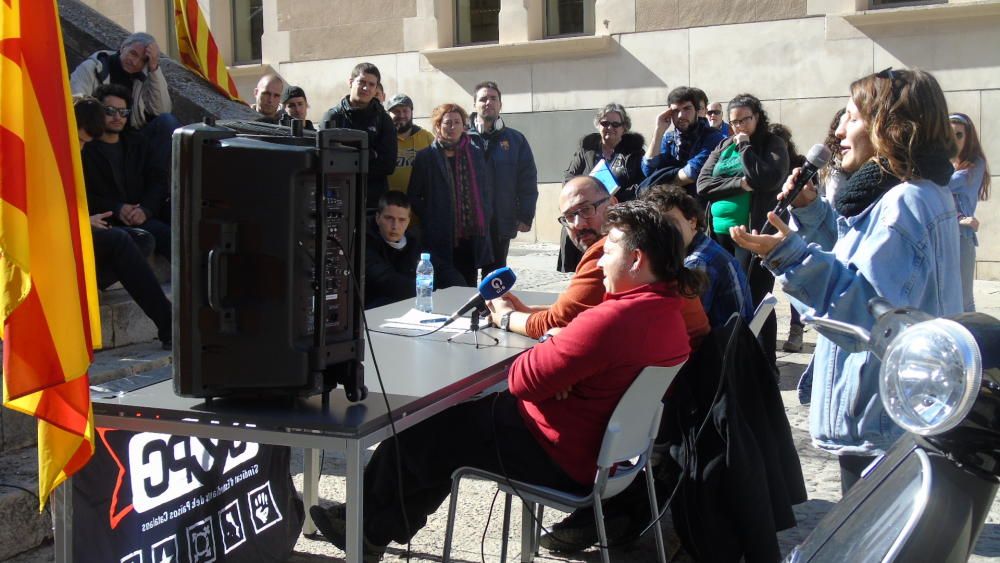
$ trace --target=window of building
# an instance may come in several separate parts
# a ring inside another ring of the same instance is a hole
[[[546,37],[550,37],[589,34],[593,33],[594,10],[595,0],[545,0]]]
[[[499,39],[499,22],[500,0],[456,0],[456,44],[465,45],[481,43],[497,43]]]
[[[234,54],[233,59],[233,65],[260,63],[262,59],[261,39],[263,32],[263,0],[232,0]]]

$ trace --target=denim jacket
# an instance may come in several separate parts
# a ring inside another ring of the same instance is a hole
[[[962,309],[957,213],[949,190],[926,179],[899,184],[859,215],[848,218],[838,215],[826,201],[818,198],[813,204],[792,211],[798,234],[791,233],[766,256],[763,263],[775,274],[799,311],[849,323],[871,330],[874,320],[867,310],[868,300],[880,295],[897,306],[910,306],[936,316],[958,314]],[[902,433],[885,412],[878,393],[879,362],[858,340],[821,330],[812,362],[803,377],[813,377],[809,428],[815,445],[837,454],[877,455],[885,451]]]
[[[948,185],[954,197],[955,202],[959,217],[975,217],[980,189],[985,175],[985,161],[981,158],[976,160],[970,168],[955,171],[952,175]],[[960,225],[960,233],[963,238],[971,238],[978,247],[978,240],[975,231],[970,227]]]

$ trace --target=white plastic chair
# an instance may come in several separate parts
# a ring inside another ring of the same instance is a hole
[[[537,553],[541,528],[542,506],[549,506],[565,512],[593,505],[603,563],[609,563],[602,501],[621,493],[644,467],[651,511],[655,518],[659,511],[653,481],[650,457],[662,414],[662,398],[684,363],[669,368],[652,366],[644,369],[622,397],[611,416],[603,438],[597,461],[598,469],[592,491],[584,495],[578,495],[519,481],[513,481],[502,475],[471,467],[461,467],[454,472],[443,558],[444,562],[449,562],[459,487],[462,478],[468,476],[494,481],[506,495],[504,513],[501,561],[506,561],[510,517],[511,495],[516,494],[524,501],[522,533],[530,534],[530,542],[522,540],[525,550],[522,554],[522,561],[530,562]],[[666,559],[662,533],[659,525],[654,525],[659,562],[665,563]],[[632,465],[623,464],[635,459]],[[614,475],[610,471],[617,466]]]
[[[764,323],[775,308],[777,301],[776,296],[769,292],[764,297],[758,306],[750,323],[749,328],[755,337],[759,335]]]

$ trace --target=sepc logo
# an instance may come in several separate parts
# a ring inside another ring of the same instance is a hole
[[[224,475],[255,457],[259,449],[258,444],[247,442],[232,442],[153,433],[140,433],[132,437],[128,446],[129,468],[133,507],[138,513],[143,513],[196,490],[208,482],[221,482]]]

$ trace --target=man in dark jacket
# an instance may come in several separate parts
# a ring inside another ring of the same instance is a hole
[[[642,163],[642,169],[647,179],[642,185],[670,184],[688,187],[689,194],[696,196],[694,184],[703,165],[712,151],[726,137],[697,116],[701,103],[699,90],[684,86],[673,89],[668,96],[668,108],[657,116],[655,132]],[[675,129],[666,132],[671,123]]]
[[[506,126],[500,116],[502,106],[501,91],[495,82],[487,81],[476,85],[474,93],[475,112],[470,116],[469,129],[472,140],[484,150],[488,170],[493,172],[494,204],[490,227],[494,258],[493,262],[481,268],[483,277],[493,270],[505,266],[510,242],[519,232],[529,232],[533,221],[538,194],[537,187],[537,171],[530,146],[523,134]]]
[[[328,110],[324,115],[321,122],[321,128],[342,128],[366,131],[369,137],[369,164],[366,206],[369,215],[374,215],[380,196],[388,190],[387,177],[395,171],[397,151],[396,132],[392,120],[376,97],[376,88],[380,85],[381,73],[375,65],[365,62],[355,66],[349,79],[350,93],[344,97],[340,104]]]
[[[407,229],[411,216],[410,201],[405,193],[390,190],[381,196],[378,203],[378,210],[374,218],[369,222],[366,241],[365,308],[372,308],[415,296],[415,270],[420,254],[419,244],[414,234]]]
[[[84,148],[82,156],[89,210],[92,215],[112,212],[108,222],[112,225],[142,228],[152,234],[156,241],[156,253],[170,259],[170,225],[156,218],[165,204],[167,192],[167,172],[158,166],[149,153],[146,140],[139,134],[124,129],[131,110],[128,106],[129,92],[120,85],[108,84],[98,88],[95,98],[104,106],[105,120],[105,132],[96,142],[88,143]]]

